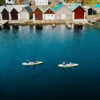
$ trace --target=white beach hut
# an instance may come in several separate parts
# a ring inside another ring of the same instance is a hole
[[[58,20],[72,20],[72,11],[67,7],[63,4],[62,3],[60,4],[56,7],[55,7],[53,11],[55,12],[55,19]]]
[[[20,13],[20,20],[28,20],[32,18],[33,14],[33,11],[32,10],[29,6],[24,8],[23,9]]]
[[[45,8],[44,16],[44,20],[54,20],[55,18],[55,14],[53,10],[49,7],[46,9]]]

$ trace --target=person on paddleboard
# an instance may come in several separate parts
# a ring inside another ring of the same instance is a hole
[[[65,62],[64,60],[62,64],[65,65],[66,63],[66,59]]]
[[[29,63],[29,60],[26,60],[26,63]]]

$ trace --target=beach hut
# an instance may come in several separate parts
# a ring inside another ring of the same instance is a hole
[[[2,16],[2,20],[9,20],[9,12],[5,9],[7,8],[4,8],[1,14]]]
[[[1,20],[11,20],[11,18],[10,13],[13,8],[13,6],[11,5],[8,5],[0,7]]]
[[[33,14],[33,12],[31,8],[30,7],[27,7],[23,8],[23,9],[20,13],[20,20],[28,20],[32,18]]]
[[[93,8],[89,8],[88,11],[88,15],[92,15],[96,14],[96,12]]]
[[[85,8],[86,14],[87,15],[95,15],[96,13],[96,11],[94,10],[95,9],[87,6],[83,6],[84,10]]]
[[[54,20],[55,18],[55,14],[53,10],[49,7],[45,10],[44,15],[44,19],[47,20]]]
[[[63,4],[62,3],[60,4],[56,7],[55,7],[53,11],[55,12],[55,19],[60,20],[58,19],[65,20],[71,20],[72,18],[72,11]]]
[[[44,10],[40,7],[39,7],[35,9],[33,13],[33,20],[43,20],[44,18],[43,13],[44,15]]]
[[[22,5],[7,5],[5,6],[1,6],[0,8],[0,12],[1,20],[19,20],[20,18],[20,12],[21,12],[23,8],[27,7],[28,6]],[[28,8],[26,8],[26,9],[27,9]]]
[[[85,10],[82,6],[77,3],[73,5],[70,9],[71,9],[73,13],[72,17],[73,15],[72,19],[73,17],[73,20],[84,20],[85,18]]]
[[[18,20],[18,12],[14,7],[10,13],[11,15],[11,20]]]

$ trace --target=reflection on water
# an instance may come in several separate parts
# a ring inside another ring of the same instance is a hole
[[[36,66],[33,66],[33,69],[36,69]]]
[[[84,26],[82,25],[76,25],[75,23],[74,28],[74,32],[76,33],[80,33],[83,29]]]
[[[36,30],[43,30],[43,25],[36,25]]]
[[[34,26],[30,26],[29,28],[30,32],[32,30],[34,30]]]
[[[66,26],[62,25],[57,25],[56,28],[52,29],[52,26],[47,25],[49,26],[43,26],[42,31],[40,30],[36,30],[36,26],[20,26],[16,28],[17,27],[10,26],[10,30],[3,29],[0,33],[0,94],[0,100],[33,100],[75,100],[73,99],[81,100],[81,96],[85,95],[84,100],[89,96],[91,97],[89,98],[95,97],[100,94],[99,92],[100,88],[99,83],[100,85],[100,67],[95,65],[100,65],[100,54],[99,56],[100,50],[100,33],[95,29],[93,27],[88,30],[88,28],[83,28],[79,26],[76,27],[70,30],[67,29]],[[43,65],[26,67],[27,66],[22,66],[22,62],[26,60],[24,59],[37,59],[43,61],[44,63]],[[68,63],[69,62],[71,61],[79,64],[80,66],[78,67],[66,69],[62,69],[57,67],[57,65],[66,59]],[[6,99],[1,99],[1,98],[5,98]],[[93,91],[90,90],[93,89]],[[42,34],[39,33],[41,32]]]
[[[7,24],[6,23],[3,27],[3,29],[10,30],[10,26]]]
[[[30,66],[25,66],[26,68],[30,68]]]
[[[0,32],[2,30],[2,26],[0,26]]]
[[[13,25],[11,30],[13,34],[14,33],[17,33],[19,30],[19,26],[15,25]]]
[[[14,29],[17,30],[19,29],[19,26],[17,25],[13,25],[12,29],[13,27],[13,31]]]
[[[83,25],[74,25],[73,34],[73,40],[74,40],[77,41],[75,40],[80,41],[84,27]],[[78,41],[77,43],[79,43]]]

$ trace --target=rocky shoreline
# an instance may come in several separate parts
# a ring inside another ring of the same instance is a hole
[[[8,24],[11,25],[48,25],[57,24],[55,25],[62,24],[67,24],[65,23],[73,24],[77,24],[81,25],[79,24],[83,25],[88,24],[88,21],[82,21],[84,20],[80,21],[68,21],[62,20],[58,20],[50,21],[52,20],[44,21],[46,20],[41,21],[37,20],[39,21],[30,21],[32,20],[29,21],[25,20],[27,21],[23,20],[19,20],[21,21],[9,21]]]
[[[94,24],[93,23],[95,22],[90,21],[90,22],[87,20],[73,21],[57,20],[52,20],[54,21],[50,20],[46,21],[48,20],[41,20],[43,21],[37,20],[38,21],[28,20],[12,20],[10,21],[9,21],[5,24],[4,25],[0,24],[0,29],[4,28],[1,26],[5,26],[6,24],[9,25],[20,26],[18,25],[24,26],[28,26],[41,25],[50,25],[54,26],[63,24],[67,26],[68,27],[72,24],[82,25],[86,25],[93,26]],[[2,23],[1,21],[0,23]]]

